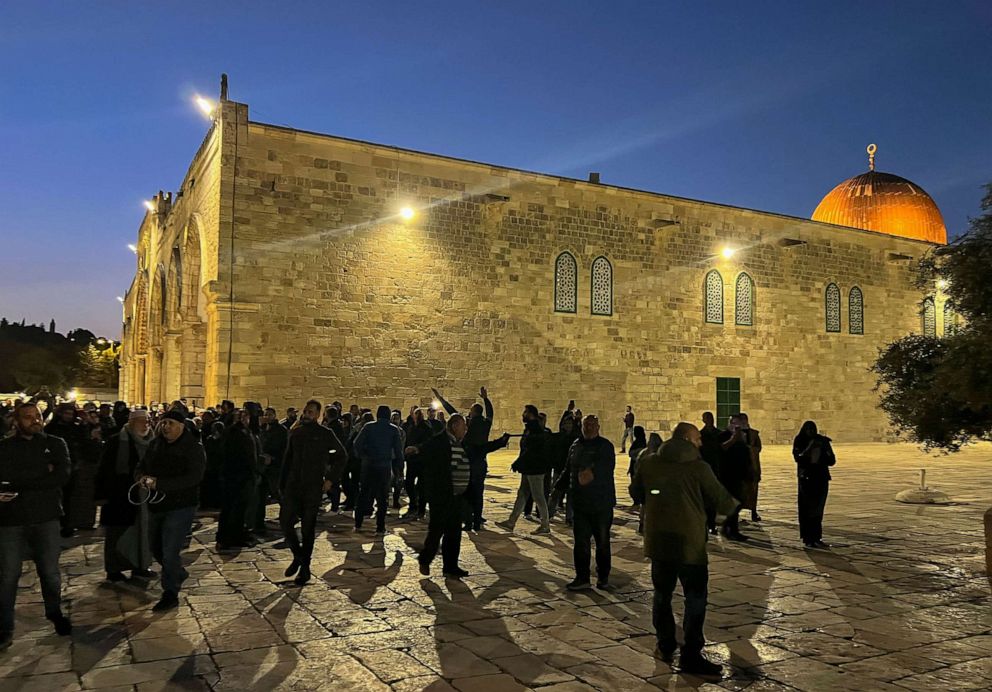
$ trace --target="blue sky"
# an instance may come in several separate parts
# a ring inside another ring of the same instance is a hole
[[[55,317],[61,331],[80,326],[115,337],[119,330],[119,304],[135,267],[129,250],[143,214],[141,200],[178,184],[208,125],[189,102],[195,91],[215,97],[220,72],[229,73],[232,98],[249,104],[252,119],[487,162],[578,177],[600,170],[604,182],[806,217],[833,185],[867,168],[865,145],[878,143],[878,169],[902,175],[924,187],[939,204],[952,237],[978,212],[982,185],[992,180],[992,2],[966,2],[513,2],[398,2],[3,3],[0,7],[0,41],[4,55],[0,92],[0,315],[38,323]]]

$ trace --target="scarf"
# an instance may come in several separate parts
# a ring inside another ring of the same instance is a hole
[[[139,463],[144,457],[152,438],[150,432],[143,437],[132,434],[128,427],[126,426],[121,429],[119,436],[119,441],[116,459],[115,472],[119,475],[130,475],[132,471],[130,465],[130,443],[133,442],[137,451]]]

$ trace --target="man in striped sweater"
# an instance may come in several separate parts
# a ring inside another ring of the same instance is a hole
[[[423,486],[430,508],[430,517],[427,537],[418,558],[421,574],[430,575],[430,565],[440,548],[442,556],[442,570],[445,577],[458,579],[468,575],[458,564],[461,540],[462,520],[465,513],[470,475],[470,463],[462,443],[468,430],[466,420],[461,414],[455,413],[448,418],[445,434],[434,436],[419,446],[409,447],[405,450],[407,455],[418,455],[423,461]],[[506,446],[509,437],[505,432],[502,437],[487,444],[487,452]]]

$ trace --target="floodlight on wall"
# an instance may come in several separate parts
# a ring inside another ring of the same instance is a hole
[[[129,250],[133,252],[135,254],[137,254],[137,247],[133,244],[128,244],[127,246]]]
[[[146,199],[143,203],[145,207],[148,211],[153,211],[155,210],[155,206],[152,201]]]
[[[725,259],[729,259],[733,257],[736,251],[734,248],[728,247],[724,247],[721,252],[721,254]]]
[[[122,304],[124,303],[124,298],[121,296],[117,296],[117,300]]]
[[[208,118],[212,118],[215,108],[215,104],[211,101],[201,96],[198,95],[194,97],[195,103],[204,116]]]
[[[410,206],[404,206],[400,211],[400,215],[404,220],[408,221],[413,219],[415,215],[415,211]]]
[[[948,285],[948,281],[945,279],[941,279],[937,280],[936,285],[938,289],[942,290],[946,289]]]

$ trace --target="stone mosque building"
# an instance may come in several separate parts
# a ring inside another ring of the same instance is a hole
[[[915,262],[947,238],[940,211],[925,191],[907,179],[874,170],[874,146],[868,171],[838,184],[807,219],[613,186],[591,173],[588,181],[535,173],[251,121],[248,105],[228,100],[224,82],[212,124],[176,192],[155,194],[138,231],[136,273],[124,301],[121,397],[135,405],[183,398],[200,407],[228,399],[298,407],[308,398],[400,407],[429,403],[434,385],[458,406],[467,406],[484,384],[497,406],[494,431],[518,429],[521,406],[534,402],[555,421],[569,399],[602,417],[606,436],[618,437],[623,407],[630,404],[646,429],[668,431],[681,419],[698,421],[702,410],[714,410],[723,422],[731,412],[744,409],[767,442],[789,442],[804,419],[815,419],[825,433],[841,441],[883,440],[889,433],[869,369],[882,345],[910,333],[938,334],[954,326],[938,289],[923,294],[914,286]]]

